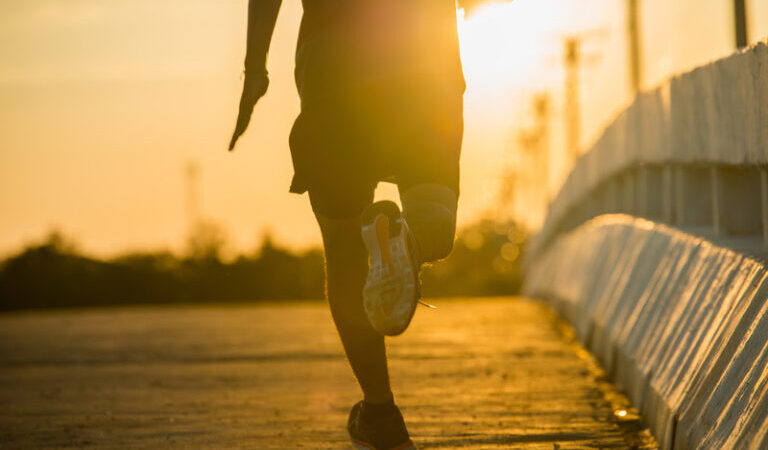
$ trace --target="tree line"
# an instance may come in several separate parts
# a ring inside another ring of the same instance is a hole
[[[190,236],[185,254],[177,255],[168,251],[131,253],[108,259],[95,258],[85,255],[61,233],[53,232],[41,242],[31,245],[0,263],[0,310],[139,304],[308,299],[322,299],[324,287],[323,255],[319,248],[296,253],[277,244],[270,237],[266,236],[257,251],[227,259],[221,257],[225,241],[214,225],[202,224]],[[481,221],[461,231],[451,256],[444,261],[424,269],[422,275],[424,297],[509,295],[519,292],[521,277],[521,256],[524,246],[525,232],[513,223],[499,223]]]

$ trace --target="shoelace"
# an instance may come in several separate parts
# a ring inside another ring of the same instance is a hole
[[[418,303],[428,308],[429,309],[435,310],[439,309],[437,306],[427,303],[420,299],[419,301],[418,299]]]

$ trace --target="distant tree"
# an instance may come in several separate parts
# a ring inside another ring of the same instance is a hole
[[[94,298],[101,296],[103,286],[89,282],[104,274],[104,264],[77,254],[75,245],[65,239],[59,232],[53,231],[41,244],[32,246],[3,262],[0,272],[0,308],[5,310],[9,309],[66,306],[74,304],[90,304]]]
[[[189,258],[196,260],[218,260],[220,259],[228,241],[228,235],[225,229],[214,221],[204,220],[195,224],[188,235],[187,242],[187,254]]]
[[[57,232],[50,233],[41,243],[33,245],[0,263],[0,310],[147,303],[242,301],[265,299],[321,299],[323,295],[324,272],[322,251],[317,248],[300,253],[277,245],[270,235],[265,236],[257,252],[225,261],[221,258],[226,245],[226,235],[221,228],[209,223],[196,229],[190,236],[186,256],[178,257],[167,251],[149,253],[130,253],[106,261],[81,255],[76,245]],[[519,292],[521,280],[521,258],[525,245],[526,232],[515,224],[481,221],[461,230],[450,258],[423,270],[423,292],[427,297],[446,296],[507,295]]]
[[[176,302],[184,300],[182,282],[179,273],[182,261],[168,251],[153,253],[133,253],[117,257],[109,262],[108,280],[103,281],[112,288],[110,300],[114,303],[135,303]]]

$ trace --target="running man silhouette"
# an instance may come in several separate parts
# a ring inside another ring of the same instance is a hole
[[[348,423],[350,438],[359,449],[403,449],[414,448],[390,387],[384,336],[401,334],[410,322],[420,297],[420,265],[447,257],[453,246],[459,190],[459,161],[463,130],[463,94],[465,87],[459,51],[455,0],[303,0],[303,13],[296,55],[295,80],[301,100],[301,111],[294,124],[289,139],[295,173],[290,192],[307,192],[322,233],[326,265],[326,293],[334,320],[350,364],[363,391],[363,400],[353,406]],[[244,86],[230,151],[248,125],[254,105],[266,93],[268,82],[266,59],[281,0],[250,0]],[[382,180],[397,183],[404,211],[391,201],[373,202],[375,186]]]

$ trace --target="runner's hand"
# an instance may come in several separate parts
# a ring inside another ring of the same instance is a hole
[[[269,83],[266,73],[250,74],[246,72],[243,89],[240,101],[238,115],[235,129],[228,147],[229,151],[233,150],[237,141],[247,128],[250,121],[253,109],[258,100],[265,94]]]

